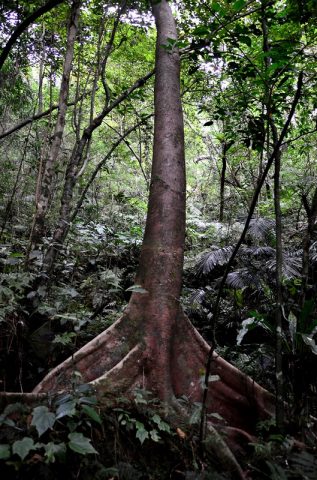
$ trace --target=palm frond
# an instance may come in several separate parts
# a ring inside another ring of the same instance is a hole
[[[312,243],[310,247],[310,259],[312,263],[316,263],[317,261],[317,241],[316,241]]]
[[[242,256],[251,257],[271,257],[276,254],[275,253],[275,249],[271,247],[267,246],[241,246],[240,251]]]
[[[313,480],[316,478],[317,464],[317,460],[314,455],[304,450],[302,451],[293,453],[289,459],[291,465],[297,474],[303,478],[307,478],[309,480]]]
[[[225,265],[229,260],[231,256],[233,250],[233,246],[227,246],[225,247],[216,249],[203,255],[197,265],[197,275],[206,275],[212,271],[216,267]]]
[[[300,271],[301,267],[301,259],[295,256],[288,254],[284,254],[283,257],[282,270],[282,274],[285,279],[288,280],[298,277],[300,277],[301,273]],[[269,272],[276,273],[276,260],[275,258],[266,262],[266,267]]]
[[[283,262],[282,271],[285,278],[289,279],[301,276],[301,272],[302,264],[301,258],[291,255],[284,255],[283,258]]]
[[[192,304],[196,303],[200,304],[203,301],[206,294],[205,290],[201,289],[196,289],[191,295],[189,299],[190,303]]]
[[[260,278],[248,269],[247,268],[243,268],[230,273],[229,272],[226,282],[228,286],[234,289],[240,289],[249,287],[254,288],[258,290],[262,289]]]
[[[274,231],[274,221],[269,219],[257,217],[258,218],[255,218],[251,219],[250,224],[248,230],[248,234],[255,240],[261,240],[261,241],[265,240],[268,236],[268,235]]]

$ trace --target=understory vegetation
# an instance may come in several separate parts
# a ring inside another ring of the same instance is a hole
[[[202,436],[204,422],[224,422],[218,412],[205,412],[204,400],[195,403],[185,395],[179,397],[179,412],[171,412],[163,401],[145,388],[136,388],[130,396],[115,397],[110,394],[102,405],[92,386],[74,369],[70,391],[24,399],[23,393],[32,391],[47,373],[110,326],[123,314],[132,294],[147,293],[135,280],[144,232],[151,179],[155,42],[156,35],[148,1],[52,1],[52,7],[36,18],[13,43],[5,59],[5,47],[18,25],[46,4],[43,0],[5,2],[0,8],[0,40],[2,47],[0,66],[0,395],[0,466],[2,479],[141,480],[153,479],[220,480],[236,478],[236,472],[226,472],[210,446],[208,428]],[[216,352],[276,396],[276,416],[257,422],[253,439],[234,452],[247,480],[316,480],[317,467],[317,186],[316,6],[314,1],[223,0],[171,1],[180,37],[160,46],[172,55],[177,48],[181,56],[181,91],[184,114],[186,166],[187,170],[185,255],[181,304],[193,325]],[[217,374],[205,379],[206,369],[200,372],[202,390],[208,386],[211,399]]]

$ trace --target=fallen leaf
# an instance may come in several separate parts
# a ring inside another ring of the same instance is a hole
[[[176,428],[176,432],[178,436],[182,439],[185,439],[187,437],[186,433],[179,428]]]

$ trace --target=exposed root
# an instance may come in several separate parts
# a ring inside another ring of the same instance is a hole
[[[37,404],[40,402],[45,402],[49,400],[49,394],[47,393],[20,392],[0,392],[0,409],[3,410],[6,405],[18,402],[23,402],[29,405]]]
[[[212,374],[217,374],[221,377],[221,382],[229,387],[235,392],[236,396],[239,394],[247,398],[249,407],[251,401],[252,407],[257,406],[258,414],[262,417],[269,417],[274,414],[275,404],[275,397],[248,376],[214,352],[213,355],[213,363]],[[192,349],[196,352],[200,351],[200,357],[205,367],[206,361],[206,357],[210,351],[210,346],[193,326],[187,316],[183,314],[183,324],[187,330],[187,334],[191,337],[194,342],[191,343]],[[213,390],[212,385],[211,387],[211,393]]]
[[[211,462],[216,458],[222,466],[223,470],[242,480],[246,479],[245,474],[238,461],[234,453],[227,442],[227,435],[228,433],[225,428],[219,431],[211,422],[208,422],[206,427],[206,438],[204,442],[204,449],[211,458]],[[180,403],[175,397],[169,402],[165,415],[169,423],[173,425],[177,428],[185,422],[190,423],[189,420],[190,415],[187,408],[180,404]]]
[[[37,386],[31,394],[23,394],[20,398],[29,402],[48,394],[72,389],[72,377],[75,370],[81,373],[83,382],[92,384],[101,402],[109,405],[109,398],[131,395],[136,387],[151,391],[167,405],[166,416],[188,418],[188,413],[177,400],[177,397],[186,396],[190,402],[201,402],[203,395],[202,381],[210,347],[200,335],[181,310],[168,330],[160,329],[159,318],[147,320],[140,308],[134,308],[133,300],[122,317],[110,327],[49,373]],[[257,420],[273,414],[273,396],[215,353],[211,369],[212,379],[206,407],[208,413],[217,413],[223,420],[216,420],[211,424],[208,419],[206,434],[206,445],[227,469],[241,479],[246,478],[235,456],[241,454],[247,444],[254,441],[255,427]],[[8,402],[10,394],[6,394]]]
[[[33,392],[37,393],[50,391],[54,392],[62,390],[69,390],[71,386],[71,381],[74,370],[81,373],[83,382],[89,383],[102,376],[114,367],[127,355],[131,348],[134,348],[138,340],[137,336],[138,330],[137,325],[125,314],[111,326],[80,349],[75,354],[64,361],[56,367],[34,388]],[[131,333],[134,329],[134,334]]]
[[[226,471],[236,475],[236,476],[242,480],[246,480],[246,476],[237,459],[235,455],[224,438],[211,423],[208,423],[207,430],[207,434],[206,438],[204,442],[206,451],[214,453],[220,462],[225,468]]]
[[[137,387],[144,388],[142,384],[142,374],[144,366],[142,347],[138,344],[117,364],[113,368],[106,372],[101,376],[91,382],[96,391],[101,399],[104,394],[110,393],[113,394],[128,393],[132,391]]]

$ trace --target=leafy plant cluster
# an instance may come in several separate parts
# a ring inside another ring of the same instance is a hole
[[[275,276],[276,264],[273,225],[271,220],[258,218],[251,221],[246,243],[240,247],[234,264],[227,276],[226,283],[221,300],[221,313],[217,324],[213,326],[214,305],[218,294],[220,282],[235,246],[214,247],[200,257],[193,272],[192,281],[197,288],[188,290],[187,309],[194,323],[199,326],[206,337],[212,340],[213,328],[216,328],[216,337],[223,355],[271,390],[274,390],[275,379],[274,362],[276,331],[275,316],[276,306],[275,301],[276,283]],[[303,293],[301,269],[303,250],[292,246],[283,252],[283,319],[282,340],[283,374],[285,378],[285,389],[284,394],[288,402],[287,415],[290,431],[302,429],[304,438],[311,440],[304,425],[315,425],[314,415],[316,374],[315,366],[317,350],[316,345],[316,293],[314,288],[315,268],[315,242],[310,249],[309,264],[308,292],[303,302]]]
[[[95,455],[99,454],[91,443],[91,433],[98,425],[101,429],[102,421],[96,406],[97,402],[89,385],[82,384],[75,387],[72,394],[63,394],[49,401],[49,406],[42,404],[31,409],[23,403],[12,403],[5,408],[1,416],[1,436],[0,457],[2,465],[2,469],[5,473],[7,478],[32,478],[36,471],[42,471],[48,479],[52,473],[49,467],[53,466],[57,474],[61,469],[61,465],[67,462],[75,453],[75,462],[78,456]],[[75,375],[74,380],[78,380]]]
[[[93,391],[89,385],[79,383],[81,379],[75,373],[72,393],[62,394],[41,405],[32,408],[20,403],[9,404],[1,414],[0,457],[1,469],[8,479],[28,479],[41,474],[43,478],[58,479],[62,473],[64,478],[79,478],[118,479],[127,480],[131,478],[142,479],[177,478],[181,475],[190,478],[200,477],[199,468],[199,457],[197,441],[188,430],[188,426],[174,422],[168,423],[163,416],[164,405],[149,392],[142,389],[135,390],[133,400],[129,401],[125,398],[113,399],[109,398],[102,408],[97,402]],[[228,478],[217,473],[215,465],[209,464],[210,471],[205,478],[216,478],[220,480]],[[191,416],[189,426],[199,421],[199,405]]]

